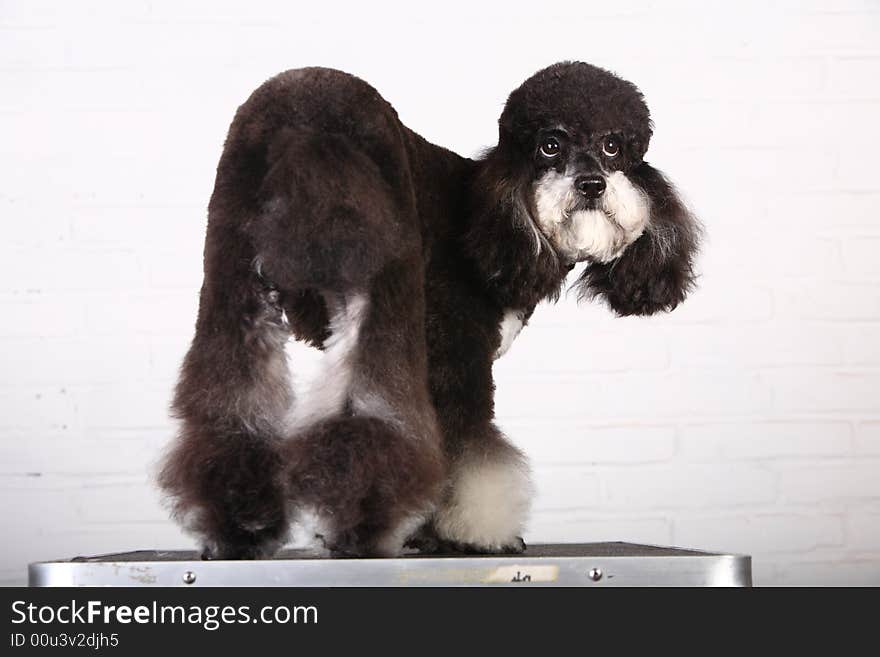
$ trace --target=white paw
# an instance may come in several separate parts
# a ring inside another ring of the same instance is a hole
[[[492,551],[500,551],[509,546],[518,544],[528,516],[533,489],[527,464],[517,455],[509,455],[505,461],[473,460],[462,464],[454,476],[450,495],[435,515],[434,526],[441,539],[479,547]]]

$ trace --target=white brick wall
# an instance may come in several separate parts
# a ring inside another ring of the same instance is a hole
[[[577,307],[572,298],[540,311],[497,369],[499,422],[534,460],[539,497],[527,540],[631,540],[752,553],[757,584],[880,583],[880,185],[875,158],[880,139],[880,6],[870,0],[701,3],[694,0],[599,3],[555,1],[537,13],[533,3],[449,3],[429,11],[398,3],[325,4],[91,0],[77,3],[7,0],[0,4],[0,210],[4,228],[0,257],[0,509],[6,530],[0,551],[0,583],[22,583],[27,561],[126,549],[190,545],[161,510],[149,477],[161,447],[173,433],[166,404],[194,323],[206,205],[225,131],[237,105],[264,79],[282,69],[314,64],[343,68],[370,80],[396,106],[403,120],[428,138],[468,155],[491,143],[505,94],[535,69],[559,59],[583,59],[614,69],[642,86],[653,111],[657,130],[648,158],[676,180],[708,227],[701,288],[679,311],[663,318],[616,320],[598,306]]]

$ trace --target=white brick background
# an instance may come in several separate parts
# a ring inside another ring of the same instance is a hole
[[[540,311],[497,369],[499,422],[533,459],[539,491],[528,540],[630,540],[751,553],[757,584],[880,584],[880,187],[876,151],[880,143],[880,2],[629,2],[457,3],[432,6],[379,4],[141,1],[58,2],[1,0],[0,7],[0,199],[3,233],[0,261],[0,456],[0,582],[23,583],[27,561],[138,548],[190,546],[167,518],[150,483],[150,468],[174,430],[166,414],[170,390],[194,323],[206,207],[224,134],[237,105],[264,79],[285,68],[317,64],[345,69],[369,80],[396,106],[404,122],[427,138],[470,156],[493,141],[498,113],[507,93],[533,71],[558,59],[582,59],[610,68],[640,85],[652,109],[657,131],[647,158],[676,180],[708,228],[700,290],[673,315],[648,319],[614,319],[601,306],[577,306],[571,298]]]

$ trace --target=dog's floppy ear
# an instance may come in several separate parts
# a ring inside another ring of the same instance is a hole
[[[670,311],[683,301],[695,284],[694,262],[701,233],[701,226],[679,198],[675,189],[662,173],[646,163],[642,163],[626,174],[631,182],[647,195],[650,206],[650,218],[643,234],[618,257],[610,262],[591,262],[576,283],[580,298],[603,297],[614,311],[621,316],[634,315],[648,315],[661,311]]]

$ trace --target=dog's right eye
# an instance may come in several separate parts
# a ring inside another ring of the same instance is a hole
[[[560,142],[554,137],[549,137],[545,139],[540,148],[541,154],[548,158],[552,158],[558,155],[560,151]]]

